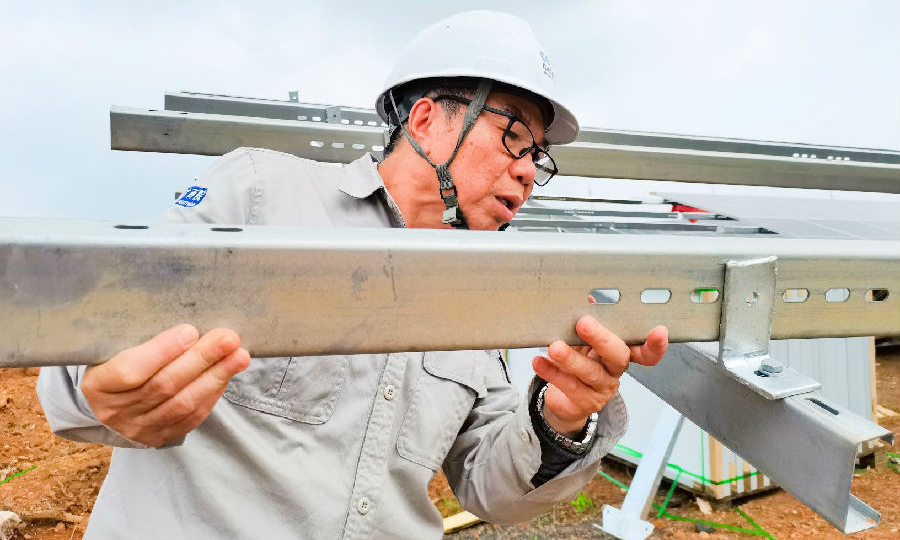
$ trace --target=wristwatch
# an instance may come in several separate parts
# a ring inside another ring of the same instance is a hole
[[[561,434],[551,427],[543,415],[544,395],[549,385],[545,384],[539,391],[535,404],[536,409],[540,420],[540,427],[544,433],[542,433],[556,445],[566,450],[575,454],[583,454],[587,452],[590,447],[594,437],[597,427],[599,416],[597,412],[592,413],[589,417],[585,428],[579,433],[578,440],[572,439]]]

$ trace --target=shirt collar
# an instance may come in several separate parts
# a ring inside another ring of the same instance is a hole
[[[393,227],[405,228],[406,224],[399,209],[387,189],[377,169],[378,160],[372,155],[368,153],[346,165],[344,171],[343,179],[338,187],[339,190],[349,196],[360,200],[368,198],[377,192],[381,192],[381,202],[384,206]]]
[[[369,153],[366,154],[350,163],[345,166],[345,173],[342,181],[338,189],[349,196],[359,199],[364,199],[370,196],[379,189],[385,189],[384,183],[377,169],[377,160]]]

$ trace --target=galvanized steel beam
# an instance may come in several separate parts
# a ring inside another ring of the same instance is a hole
[[[553,154],[562,175],[589,177],[637,179],[883,192],[900,193],[900,165],[851,161],[837,161],[727,152],[633,146],[587,142],[577,142],[553,148]],[[283,120],[201,113],[162,111],[113,107],[110,113],[112,149],[211,155],[220,155],[241,146],[270,148],[312,159],[335,162],[348,162],[373,149],[380,150],[384,143],[384,129],[377,127]]]
[[[276,100],[259,99],[187,92],[166,92],[164,100],[165,110],[276,119],[339,123],[361,126],[386,127],[375,111],[370,109]]]
[[[673,181],[699,183],[805,188],[893,193],[900,193],[900,166],[890,164],[847,161],[828,161],[766,155],[614,145],[602,143],[576,142],[568,145],[554,147],[552,152],[562,174],[574,176]]]
[[[349,163],[365,153],[382,150],[384,129],[376,127],[271,119],[113,107],[110,112],[111,142],[113,149],[207,155],[222,155],[241,146],[267,148],[321,161],[340,163]]]
[[[0,223],[0,366],[98,363],[176,323],[191,322],[204,331],[221,325],[235,329],[255,357],[398,351],[541,347],[556,339],[578,342],[573,322],[590,313],[631,344],[640,342],[657,323],[669,326],[671,342],[718,340],[721,302],[693,303],[698,291],[723,290],[726,261],[773,255],[779,260],[771,338],[900,334],[900,243],[878,241],[814,241],[781,239],[655,236],[596,236],[430,230],[395,230],[338,228],[218,227],[203,225],[159,224],[140,229],[115,227],[109,223],[4,218]],[[594,289],[616,289],[619,293],[617,304],[593,304],[588,297]],[[658,305],[641,302],[645,289],[667,289],[671,299]],[[784,303],[785,290],[807,289],[809,298],[803,303]],[[826,302],[825,292],[834,288],[848,289],[850,298],[843,302]]]
[[[753,140],[617,130],[588,127],[582,127],[577,142],[600,143],[614,145],[751,154],[790,157],[811,160],[820,159],[828,161],[857,161],[900,165],[900,153],[894,151]],[[327,110],[337,110],[341,121],[358,125],[384,125],[373,109],[359,108],[229,96],[189,92],[166,92],[165,97],[165,110],[258,117],[264,118],[317,121],[331,121],[327,116]]]

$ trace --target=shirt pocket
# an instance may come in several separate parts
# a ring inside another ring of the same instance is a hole
[[[236,375],[229,384],[224,394],[225,398],[232,403],[262,412],[309,424],[322,424],[330,418],[342,391],[349,367],[348,356],[330,356],[291,357],[254,359],[246,370]]]
[[[439,470],[446,455],[457,436],[476,400],[486,395],[483,367],[487,358],[485,351],[425,352],[421,370],[398,436],[397,449],[401,457],[434,470]]]

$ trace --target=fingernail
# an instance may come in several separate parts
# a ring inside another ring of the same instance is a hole
[[[177,338],[180,345],[185,348],[191,345],[196,341],[197,337],[197,332],[195,328],[191,325],[185,324],[180,327],[177,334]]]

